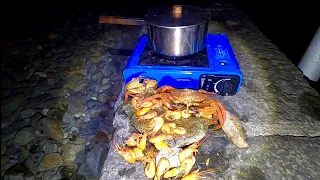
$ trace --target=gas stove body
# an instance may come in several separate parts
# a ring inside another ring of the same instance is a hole
[[[140,38],[132,55],[128,61],[126,68],[123,72],[123,76],[126,83],[130,82],[132,79],[140,76],[157,80],[158,82],[158,88],[164,85],[168,85],[177,88],[203,89],[210,92],[214,92],[220,95],[234,95],[239,92],[243,77],[242,73],[240,69],[227,36],[223,34],[207,34],[206,47],[199,53],[186,57],[179,57],[175,59],[164,58],[150,49],[148,45],[148,40],[145,35]]]

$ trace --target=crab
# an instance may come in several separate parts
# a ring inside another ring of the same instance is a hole
[[[134,97],[142,97],[149,94],[154,94],[158,84],[159,83],[155,80],[150,79],[139,76],[140,77],[134,78],[130,81],[130,82],[126,84],[126,91],[124,101],[127,102],[128,102],[129,98],[129,96]]]
[[[151,101],[155,99],[161,99],[165,107],[169,110],[174,111],[174,113],[181,113],[182,117],[184,115],[182,113],[190,113],[195,115],[195,116],[204,118],[212,120],[211,125],[218,125],[213,129],[217,130],[222,128],[226,119],[226,111],[223,105],[215,99],[208,97],[208,94],[213,95],[216,93],[209,92],[202,90],[198,90],[198,91],[190,89],[176,89],[170,86],[164,86],[157,89],[157,93],[147,98],[145,98],[138,103],[138,106]],[[187,114],[186,117],[190,117]],[[185,109],[188,111],[183,111]]]

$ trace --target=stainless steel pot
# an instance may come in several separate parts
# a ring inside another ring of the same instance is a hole
[[[160,54],[171,57],[176,57],[185,56],[197,53],[204,48],[208,29],[208,26],[211,14],[208,10],[197,7],[184,5],[185,6],[177,5],[169,8],[165,7],[150,9],[143,19],[130,19],[118,17],[102,16],[99,19],[100,23],[135,25],[146,25],[149,45],[154,51]]]

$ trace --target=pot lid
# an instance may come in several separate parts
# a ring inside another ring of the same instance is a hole
[[[149,24],[156,26],[165,27],[180,27],[191,26],[201,24],[206,22],[210,20],[211,15],[209,10],[198,7],[185,5],[175,5],[172,7],[159,7],[151,9],[148,12],[145,16],[145,21]]]

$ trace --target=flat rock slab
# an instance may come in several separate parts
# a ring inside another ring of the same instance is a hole
[[[287,179],[320,179],[320,172],[316,170],[320,168],[320,156],[319,152],[320,146],[320,137],[305,137],[283,136],[276,135],[268,136],[262,136],[248,137],[249,148],[242,149],[238,148],[229,141],[221,131],[215,131],[203,143],[199,149],[200,153],[196,157],[195,169],[199,168],[204,170],[210,168],[214,168],[218,170],[216,173],[207,175],[210,177],[217,179],[278,179],[281,177]],[[116,143],[123,144],[125,140],[129,137],[131,133],[135,131],[130,124],[130,120],[128,119],[127,115],[119,111],[115,114],[114,125],[116,129],[106,161],[102,170],[100,179],[117,179],[121,180],[148,179],[144,174],[144,168],[140,163],[129,164],[115,151],[113,145]],[[115,109],[123,103],[123,99],[119,98],[116,104]],[[121,98],[124,94],[124,86],[120,96]]]
[[[130,121],[126,114],[122,112],[117,111],[114,120],[113,125],[116,129],[114,134],[113,139],[110,143],[110,148],[105,162],[102,170],[100,179],[103,180],[110,179],[125,180],[148,179],[144,174],[144,168],[141,164],[137,163],[131,164],[128,163],[115,151],[114,146],[117,142],[121,146],[130,135],[131,133],[135,131],[131,125],[130,126]],[[123,99],[124,93],[125,88],[123,87],[119,97],[120,97],[115,104],[115,110],[123,103]]]
[[[236,57],[244,76],[240,92],[236,96],[215,97],[232,113],[239,118],[246,134],[249,148],[239,149],[230,142],[221,131],[212,133],[200,147],[200,153],[197,157],[197,162],[194,168],[207,169],[211,167],[216,168],[217,172],[210,175],[216,179],[320,179],[320,153],[320,97],[315,90],[311,88],[297,67],[280,52],[278,48],[267,39],[248,19],[245,15],[234,9],[221,10],[212,10],[213,16],[218,16],[225,22],[220,25],[211,21],[209,28],[209,33],[223,32],[228,35]],[[144,173],[143,166],[137,163],[129,164],[122,159],[111,146],[101,174],[101,179],[147,179]],[[113,125],[116,129],[111,145],[112,146],[116,143],[122,144],[133,130],[126,115],[121,113],[116,113]],[[123,103],[124,86],[116,104],[116,108]]]
[[[226,138],[220,137],[209,136],[199,149],[199,153],[196,157],[196,163],[195,168],[200,168],[204,170],[209,168],[213,168],[217,169],[217,172],[208,176],[217,179],[244,179],[242,180],[255,179],[316,179],[320,179],[320,158],[319,154],[320,144],[320,137],[311,138],[305,137],[277,136],[266,136],[250,137],[247,139],[250,147],[245,149],[240,149],[229,143]],[[209,162],[207,167],[206,162]]]

